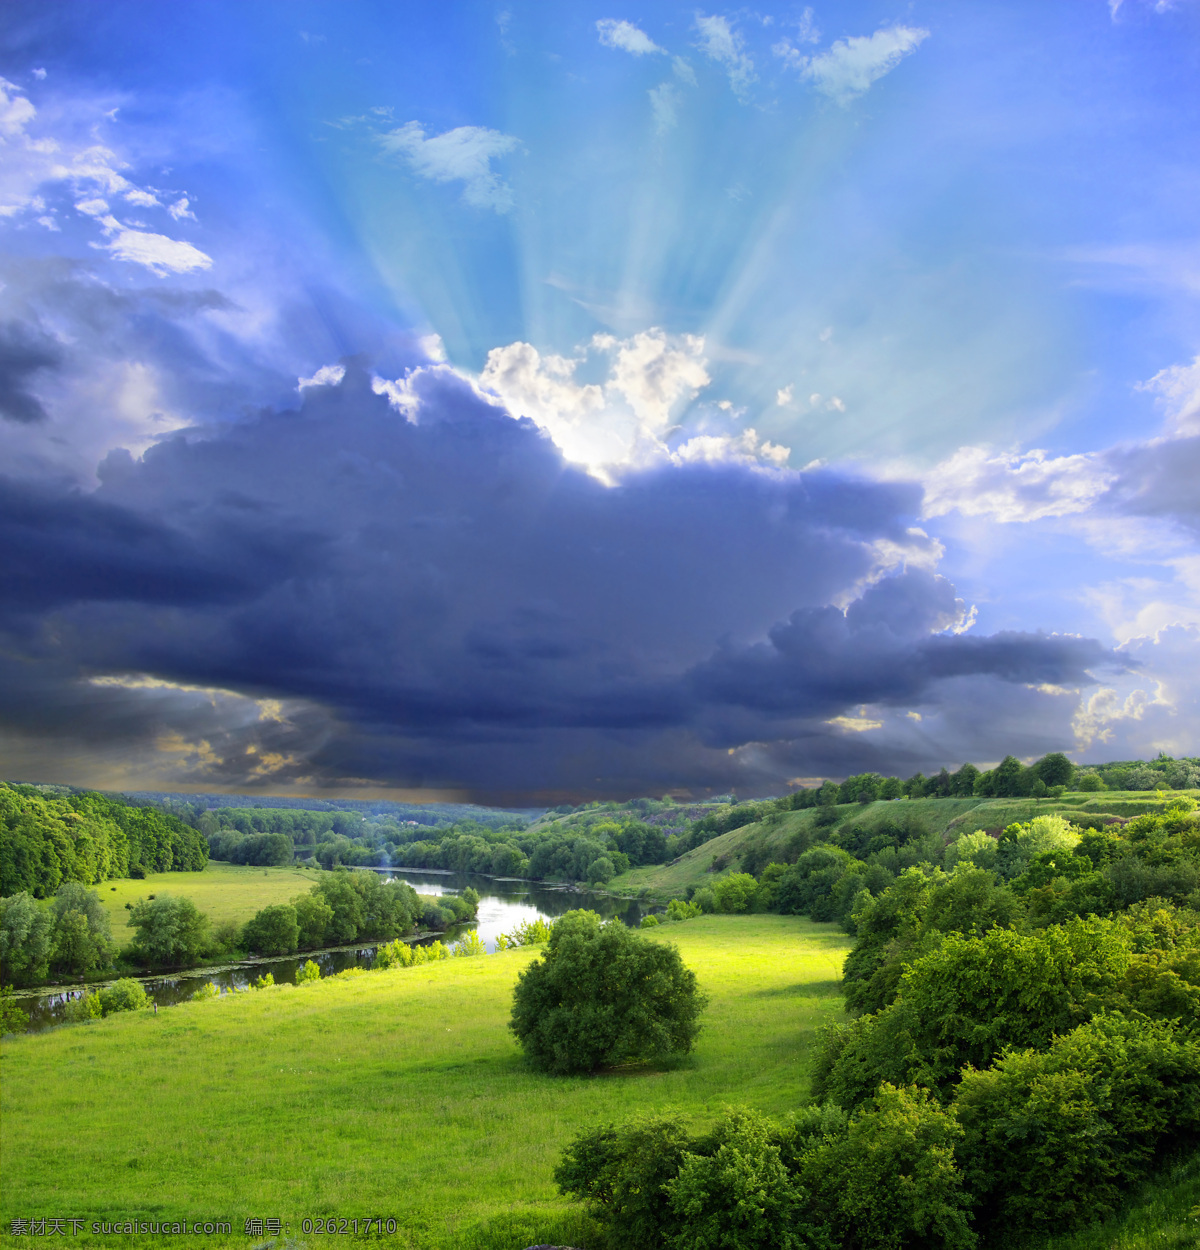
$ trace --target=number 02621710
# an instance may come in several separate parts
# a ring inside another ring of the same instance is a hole
[[[398,1224],[395,1218],[374,1216],[357,1218],[335,1217],[302,1220],[302,1231],[307,1234],[334,1234],[355,1235],[372,1232],[393,1234],[397,1231]]]

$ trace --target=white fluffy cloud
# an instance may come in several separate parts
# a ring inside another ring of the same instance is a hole
[[[666,51],[659,47],[640,29],[628,21],[611,19],[602,19],[596,22],[596,26],[601,44],[607,47],[625,51],[636,56],[658,53]]]
[[[151,232],[123,229],[117,233],[112,242],[104,246],[117,259],[141,264],[159,276],[164,276],[169,273],[182,273],[211,268],[213,262],[209,256],[189,243]]]
[[[963,447],[936,466],[925,478],[925,517],[938,517],[954,510],[968,516],[987,516],[1001,522],[1024,522],[1085,512],[1108,488],[1116,477],[1094,455],[1051,457],[1037,449],[1022,453],[1006,453],[983,447]]]
[[[740,98],[744,98],[750,85],[757,80],[753,62],[745,51],[743,38],[725,17],[717,15],[711,16],[697,14],[694,25],[699,38],[699,48],[712,60],[725,68],[733,91]]]
[[[698,435],[681,444],[672,455],[672,459],[678,464],[705,462],[711,463],[732,462],[751,464],[764,462],[780,467],[785,467],[790,454],[790,449],[760,438],[753,427],[745,429],[740,435]]]
[[[316,370],[312,376],[298,379],[297,389],[301,392],[311,387],[337,385],[343,380],[346,371],[344,365],[336,364],[324,366]]]
[[[424,366],[394,381],[376,377],[372,385],[412,422],[419,421],[424,388],[452,375],[490,403],[502,405],[515,418],[528,418],[541,428],[569,461],[585,466],[598,479],[611,482],[618,471],[671,461],[677,464],[705,462],[785,464],[790,452],[748,429],[734,434],[701,432],[671,448],[668,444],[676,419],[709,383],[704,340],[696,335],[670,336],[657,327],[621,339],[600,333],[570,356],[542,352],[527,342],[516,342],[490,350],[483,372],[476,378],[443,363]],[[600,360],[607,366],[599,381],[581,381],[577,375]]]
[[[1189,364],[1180,364],[1164,368],[1147,381],[1139,385],[1139,389],[1155,392],[1161,397],[1167,407],[1168,432],[1179,434],[1200,433],[1200,354]]]
[[[5,79],[0,78],[0,134],[6,138],[13,138],[22,135],[27,125],[36,116],[36,111],[30,101],[21,92],[19,87]]]
[[[930,31],[919,28],[897,25],[876,31],[872,35],[851,37],[836,41],[829,50],[811,57],[804,57],[786,40],[775,46],[775,52],[813,84],[817,90],[843,105],[866,92],[872,84],[891,70],[928,37]]]
[[[1194,660],[1200,644],[1200,626],[1176,624],[1130,641],[1120,650],[1141,668],[1118,683],[1102,687],[1082,701],[1072,723],[1080,750],[1092,758],[1150,758],[1161,752],[1174,756],[1195,754],[1195,727],[1200,717],[1200,675]]]
[[[491,169],[491,160],[514,152],[520,143],[516,138],[485,127],[464,126],[427,138],[422,126],[414,120],[381,136],[379,142],[386,152],[404,158],[418,176],[440,183],[460,181],[464,184],[463,199],[468,204],[502,213],[510,211],[514,203],[511,187]]]
[[[665,452],[664,440],[676,409],[691,401],[710,380],[705,366],[703,338],[692,336],[669,336],[656,327],[623,340],[599,334],[577,356],[541,355],[531,344],[518,342],[491,351],[480,379],[481,385],[496,395],[515,416],[527,416],[547,431],[568,458],[603,476],[605,470],[644,462]],[[608,375],[604,383],[580,383],[575,380],[576,371],[592,351],[609,357]]]
[[[113,149],[95,141],[95,132],[106,113],[80,105],[75,111],[78,134],[37,134],[33,128],[39,117],[35,106],[14,84],[0,78],[0,219],[31,213],[42,226],[56,230],[60,228],[51,211],[47,213],[45,197],[56,184],[74,193],[77,212],[96,221],[111,241],[92,245],[108,251],[115,259],[143,265],[159,276],[211,268],[212,259],[192,244],[140,228],[142,223],[122,222],[114,214],[112,202],[118,198],[139,209],[164,209],[155,191],[139,186],[122,173],[130,167]],[[177,220],[187,217],[194,221],[185,195],[166,211]],[[81,145],[79,135],[88,136]]]

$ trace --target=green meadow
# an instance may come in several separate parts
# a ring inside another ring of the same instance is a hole
[[[315,871],[291,867],[258,867],[209,861],[202,871],[148,874],[144,879],[121,879],[102,882],[95,889],[109,913],[114,937],[119,942],[125,941],[128,916],[126,905],[152,895],[190,898],[200,911],[208,915],[215,926],[230,921],[241,924],[250,919],[262,908],[272,904],[286,903],[299,894],[307,893],[318,878]]]
[[[701,1040],[692,1056],[674,1067],[618,1072],[594,1078],[551,1078],[527,1070],[506,1027],[515,978],[537,951],[522,950],[217,999],[4,1040],[0,1147],[4,1160],[2,1218],[49,1215],[97,1219],[231,1219],[238,1245],[246,1217],[279,1217],[299,1236],[304,1218],[390,1216],[398,1220],[397,1245],[418,1247],[513,1246],[584,1236],[577,1213],[556,1193],[551,1174],[563,1145],[586,1125],[669,1110],[703,1124],[731,1103],[782,1115],[806,1099],[816,1031],[842,1015],[838,981],[850,939],[836,928],[797,917],[706,916],[654,934],[655,940],[674,941],[710,999]]]

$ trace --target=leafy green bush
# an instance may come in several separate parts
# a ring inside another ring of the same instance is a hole
[[[274,904],[262,909],[243,927],[242,940],[247,949],[257,954],[268,955],[281,955],[293,953],[298,947],[300,927],[296,909],[292,904]]]
[[[310,959],[296,972],[296,985],[306,984],[305,983],[318,981],[321,977],[320,968],[316,962]]]
[[[707,1138],[696,1144],[700,1149],[684,1149],[676,1175],[663,1186],[675,1221],[669,1244],[679,1250],[801,1250],[829,1246],[822,1218],[814,1212],[798,1177],[785,1166],[776,1126],[755,1112],[737,1111],[726,1114]]]
[[[213,982],[208,981],[194,991],[190,998],[195,1001],[203,1001],[214,998],[220,997],[220,990]]]
[[[1177,1148],[1194,1142],[1200,1134],[1200,1040],[1165,1022],[1128,1019],[1120,1014],[1104,1014],[1055,1040],[1046,1051],[1007,1050],[988,1071],[966,1070],[956,1093],[955,1110],[965,1132],[964,1169],[980,1207],[979,1219],[987,1228],[1025,1239],[1109,1215],[1116,1209],[1122,1193],[1159,1161],[1166,1146]]]
[[[695,977],[673,947],[646,939],[617,921],[603,926],[594,912],[572,911],[555,921],[546,953],[523,970],[516,985],[510,1026],[533,1066],[555,1074],[593,1072],[603,1066],[689,1052],[699,1031],[698,1018],[706,1001],[697,989]]]
[[[259,990],[272,987],[276,984],[275,979],[272,973],[267,972],[250,982],[251,989]]]
[[[593,884],[606,884],[611,881],[616,874],[616,870],[612,860],[607,856],[601,856],[592,862],[587,869],[587,880]]]
[[[692,1137],[677,1120],[644,1118],[620,1127],[609,1125],[586,1131],[568,1145],[554,1174],[560,1190],[587,1204],[607,1235],[607,1245],[624,1250],[957,1250],[971,1250],[977,1244],[969,1226],[969,1201],[952,1153],[962,1134],[953,1117],[922,1091],[884,1088],[871,1106],[850,1120],[837,1107],[807,1107],[788,1123],[777,1124],[753,1111],[727,1109],[709,1132]]]
[[[677,1227],[664,1187],[677,1176],[685,1151],[692,1143],[680,1121],[646,1118],[621,1127],[610,1125],[585,1131],[566,1147],[553,1175],[560,1191],[586,1203],[606,1229],[612,1245],[634,1248],[664,1246]]]
[[[717,909],[717,902],[715,892],[710,887],[703,887],[695,892],[690,902],[703,913],[714,913]]]
[[[451,949],[452,955],[458,957],[469,957],[487,955],[486,944],[474,930],[466,932]]]
[[[449,950],[439,941],[427,944],[411,946],[399,939],[377,947],[373,968],[385,970],[390,968],[409,967],[448,958]]]
[[[183,966],[196,963],[206,950],[209,937],[209,922],[190,899],[169,897],[141,900],[132,908],[128,924],[137,930],[133,945],[134,956],[153,966]]]
[[[19,1007],[13,995],[13,986],[0,987],[0,1034],[14,1033],[24,1031],[28,1024],[29,1018],[27,1013]]]
[[[823,1061],[815,1093],[852,1108],[869,1098],[880,1081],[942,1088],[966,1063],[985,1068],[1006,1045],[1042,1047],[1119,993],[1131,961],[1129,935],[1113,922],[1091,918],[1025,936],[1008,929],[992,929],[977,939],[950,932],[902,973],[897,1000],[877,1014],[862,1017],[835,1036],[831,1044],[838,1054]]]
[[[118,1012],[140,1010],[149,1006],[149,999],[142,985],[137,980],[130,978],[122,978],[99,991],[99,1000],[103,1016],[107,1016]]]
[[[685,921],[703,914],[700,906],[696,903],[677,898],[673,898],[668,902],[666,916],[668,921],[677,922]]]
[[[647,929],[660,926],[661,922],[660,917],[656,914],[651,913],[646,915],[641,919],[639,927],[642,929]]]
[[[721,878],[714,882],[711,888],[715,898],[717,911],[725,913],[740,913],[748,910],[758,889],[758,882],[750,873],[735,873]]]
[[[551,936],[551,926],[540,916],[531,921],[525,921],[520,924],[509,934],[505,936],[507,945],[516,946],[526,946],[543,944],[549,941]]]
[[[64,1010],[64,1019],[71,1023],[83,1023],[102,1017],[103,1013],[99,993],[85,992],[81,997],[68,1002]]]
[[[818,1197],[835,1233],[835,1244],[859,1247],[936,1247],[940,1250],[970,1250],[978,1243],[969,1225],[970,1198],[953,1155],[963,1132],[952,1115],[943,1109],[925,1090],[895,1087],[884,1083],[869,1106],[851,1119],[846,1135],[828,1139],[804,1157],[800,1173]]]

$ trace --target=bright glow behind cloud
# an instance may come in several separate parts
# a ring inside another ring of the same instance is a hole
[[[571,358],[551,354],[543,356],[531,344],[518,342],[490,351],[479,383],[497,396],[514,415],[529,417],[548,432],[567,458],[596,472],[643,463],[665,452],[665,438],[674,413],[709,384],[702,337],[669,336],[659,329],[651,329],[621,341],[610,335],[596,335],[581,353]],[[602,383],[578,383],[574,374],[592,352],[609,357],[608,378]]]

